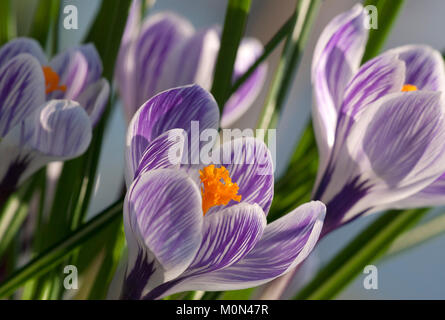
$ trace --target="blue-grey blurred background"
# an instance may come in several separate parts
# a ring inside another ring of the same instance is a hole
[[[344,299],[445,299],[445,236],[440,236],[433,240],[401,254],[378,262],[378,290],[366,290],[363,286],[364,273],[360,276],[338,297]],[[356,0],[327,0],[324,1],[314,27],[299,70],[288,98],[285,110],[277,132],[277,175],[282,171],[302,130],[310,116],[311,96],[310,69],[313,48],[322,29],[334,16],[352,7]],[[445,47],[445,20],[443,16],[445,9],[445,0],[407,0],[386,44],[386,48],[411,43],[424,43],[442,51]],[[90,209],[90,216],[102,209],[114,201],[122,186],[125,123],[122,110],[116,107],[106,137],[100,164],[100,173],[93,202]],[[247,35],[257,37],[265,44],[290,15],[295,5],[296,0],[254,0],[246,31]],[[171,10],[187,17],[197,29],[223,23],[226,1],[221,0],[157,0],[151,12]],[[362,218],[335,232],[324,239],[313,254],[312,263],[315,267],[322,265],[358,232],[373,220],[377,215]],[[101,0],[65,0],[65,4],[75,4],[79,10],[79,30],[61,30],[61,47],[69,47],[79,42],[87,29]],[[254,127],[268,88],[267,83],[261,95],[253,107],[233,126],[239,128]],[[280,50],[276,50],[269,60],[269,82],[272,77]]]

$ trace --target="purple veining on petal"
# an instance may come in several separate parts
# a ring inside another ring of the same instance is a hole
[[[141,158],[139,165],[133,175],[131,181],[143,172],[163,168],[175,168],[179,169],[180,163],[182,159],[182,154],[184,150],[184,141],[186,134],[184,130],[180,129],[172,129],[161,135],[151,142],[145,151]]]
[[[66,100],[51,100],[37,109],[34,113],[23,121],[20,126],[20,145],[41,153],[47,156],[65,159],[73,158],[83,153],[87,148],[91,140],[91,123],[88,116],[82,107],[77,102]]]
[[[441,91],[445,90],[445,80],[444,63],[442,55],[437,50],[425,45],[406,45],[389,51],[398,54],[400,59],[404,61],[406,65],[406,74],[405,83],[415,85],[417,86],[419,90],[424,90]]]
[[[151,141],[168,130],[175,129],[183,129],[187,134],[189,148],[187,153],[184,153],[183,163],[186,164],[194,163],[199,164],[199,150],[207,142],[203,141],[196,141],[203,130],[210,128],[217,129],[219,120],[219,110],[212,95],[197,85],[189,86],[181,87],[162,92],[149,100],[142,106],[134,117],[129,126],[127,137],[127,152],[126,156],[127,166],[134,168],[133,172],[139,165],[140,159]],[[200,127],[196,129],[195,135],[192,137],[193,123]]]
[[[29,38],[21,37],[22,38],[17,38],[10,41],[6,44],[0,48],[0,68],[12,59],[19,55],[24,53],[29,54],[35,58],[42,65],[46,64],[47,60],[45,55],[42,49],[37,41],[33,39]]]
[[[358,201],[368,194],[370,187],[369,181],[360,181],[360,177],[358,176],[346,183],[340,191],[326,204],[327,212],[322,231],[320,238],[328,233],[347,221],[342,221],[343,217],[347,214],[348,210],[352,208]],[[365,211],[358,214],[348,221],[347,222],[351,222],[352,220],[357,218],[366,212]],[[321,200],[322,198],[314,197]]]
[[[12,128],[32,113],[40,104],[44,102],[45,97],[44,92],[44,81],[43,74],[36,59],[28,54],[21,54],[11,60],[0,69],[0,137],[4,137]]]
[[[266,224],[266,220],[262,209],[257,205],[251,205],[243,203],[220,211],[206,214],[204,221],[202,243],[193,261],[181,277],[194,277],[227,267],[238,261],[250,251],[260,239]]]
[[[149,287],[158,285],[160,280],[167,281],[175,278],[184,272],[193,259],[200,245],[202,237],[202,223],[201,196],[197,187],[186,174],[178,170],[166,169],[160,169],[146,172],[138,176],[129,189],[125,198],[124,211],[124,224],[126,237],[129,249],[130,265],[136,260],[136,255],[142,247],[150,260],[156,260],[155,269],[156,277],[152,277]]]
[[[368,125],[363,140],[363,148],[375,173],[391,187],[397,186],[417,165],[427,152],[431,152],[431,145],[441,136],[443,129],[443,112],[439,103],[440,98],[437,94],[429,92],[404,92],[397,98],[390,100],[378,110]],[[438,150],[433,153],[441,152]]]
[[[79,50],[71,49],[59,54],[50,61],[50,66],[54,72],[58,75],[60,79],[59,84],[66,86],[66,91],[56,90],[47,94],[47,100],[56,99],[68,99],[77,100],[77,99],[85,85],[88,74],[88,62],[82,53]]]
[[[237,262],[228,267],[206,273],[196,278],[180,279],[175,283],[167,283],[153,290],[150,294],[150,298],[158,298],[176,292],[187,290],[205,290],[209,291],[222,290],[234,290],[257,286],[267,282],[291,270],[305,259],[313,249],[319,237],[326,211],[326,207],[320,202],[314,201],[300,206],[281,218],[266,226],[265,230],[261,238],[250,252]]]
[[[238,184],[239,188],[238,192],[242,197],[242,202],[259,205],[267,216],[273,197],[273,185],[274,181],[273,170],[273,161],[269,150],[263,141],[250,137],[243,137],[225,143],[215,150],[218,156],[213,160],[217,160],[214,164],[218,166],[222,165],[228,170],[232,181]],[[222,206],[210,208],[209,212],[221,210]],[[232,201],[224,207],[229,207],[235,205],[236,201]]]
[[[132,270],[130,272],[126,277],[124,281],[123,287],[120,298],[122,300],[137,300],[142,298],[143,291],[150,278],[155,272],[154,261],[149,262],[143,250],[140,250],[137,256],[137,258]]]
[[[152,300],[159,299],[162,295],[175,286],[180,283],[184,280],[184,279],[180,277],[173,280],[164,283],[158,286],[146,294],[142,299],[145,300]]]
[[[187,36],[191,34],[193,29],[191,25],[186,21],[178,16],[170,13],[165,13],[153,16],[148,19],[143,26],[135,47],[135,72],[136,82],[140,86],[139,90],[135,91],[136,96],[135,105],[131,108],[137,108],[148,99],[157,93],[157,86],[168,56],[173,48]]]

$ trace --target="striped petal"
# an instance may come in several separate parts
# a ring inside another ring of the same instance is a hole
[[[399,59],[398,55],[389,53],[385,53],[369,61],[362,66],[348,85],[345,94],[342,105],[342,113],[346,113],[350,117],[357,118],[362,110],[369,104],[386,95],[391,93],[400,92],[405,82],[405,63]]]
[[[441,206],[445,205],[445,174],[443,174],[431,184],[426,187],[420,191],[408,197],[394,203],[389,204],[390,207],[399,209],[416,208],[428,207]]]
[[[312,202],[303,205],[265,227],[263,235],[254,248],[238,262],[226,268],[201,275],[193,285],[187,286],[187,282],[177,284],[161,293],[159,289],[155,289],[152,295],[164,296],[178,291],[189,290],[204,290],[208,291],[235,290],[257,286],[270,281],[288,272],[304,260],[311,252],[318,240],[327,208],[320,202]]]
[[[12,40],[0,48],[0,68],[12,59],[21,54],[26,53],[31,55],[42,65],[46,65],[47,61],[45,54],[39,44],[36,40],[29,38],[21,37]]]
[[[165,294],[164,290],[168,288],[168,294],[175,292],[194,290],[212,290],[212,283],[207,281],[209,275],[229,267],[241,259],[252,250],[263,235],[263,231],[266,225],[266,218],[261,208],[257,205],[251,205],[243,203],[212,214],[207,214],[204,219],[202,244],[193,261],[184,273],[178,278],[155,289],[146,296],[145,299],[153,299]]]
[[[45,82],[39,62],[34,58],[28,54],[21,54],[16,57],[9,60],[0,70],[0,138],[3,137],[21,121],[34,112],[45,100]]]
[[[204,217],[203,234],[203,239],[199,250],[193,261],[187,270],[182,276],[194,276],[228,267],[239,260],[250,251],[261,237],[266,224],[266,220],[263,210],[257,205],[253,205],[242,203],[217,212],[208,214]]]
[[[108,82],[104,77],[95,83],[87,87],[80,95],[76,100],[82,105],[90,117],[91,121],[94,127],[101,118],[102,115],[107,105],[109,97],[110,91],[110,87]]]
[[[72,49],[59,54],[51,60],[50,65],[51,69],[60,77],[60,85],[66,86],[66,91],[58,90],[52,92],[48,94],[48,99],[76,99],[84,88],[88,74],[88,62],[82,53],[78,50]]]
[[[51,99],[63,98],[68,99],[77,99],[80,94],[91,85],[94,85],[101,77],[103,69],[101,60],[97,51],[92,43],[69,49],[59,54],[50,61],[51,68],[59,75],[61,84],[67,86],[67,92],[57,91],[50,94],[48,98]]]
[[[391,93],[400,92],[404,83],[405,73],[405,65],[403,61],[399,59],[397,54],[386,53],[369,61],[362,66],[348,85],[346,90],[338,120],[335,140],[334,153],[341,149],[340,146],[346,138],[353,122],[359,118],[362,111],[370,104],[380,98]]]
[[[221,120],[221,127],[226,128],[233,124],[238,119],[242,116],[257,98],[263,87],[267,73],[267,64],[263,62],[237,91],[231,95],[224,107],[224,111]],[[238,50],[234,68],[234,79],[235,81],[247,71],[256,60],[263,53],[263,46],[257,39],[251,38],[245,38],[242,41]]]
[[[129,172],[134,172],[139,165],[142,156],[151,141],[168,130],[175,129],[183,129],[187,134],[187,141],[190,146],[187,153],[184,154],[188,163],[199,163],[199,147],[205,142],[198,142],[200,133],[204,130],[210,128],[217,129],[219,120],[219,111],[216,103],[213,97],[206,91],[197,85],[189,86],[172,89],[161,93],[147,101],[138,111],[133,118],[128,128],[127,139],[126,162]],[[195,123],[197,128],[193,127]]]
[[[168,55],[175,46],[193,33],[193,28],[189,22],[172,13],[159,13],[147,19],[141,29],[140,34],[136,42],[134,52],[134,57],[129,57],[129,59],[133,59],[134,67],[135,87],[130,91],[124,92],[120,89],[121,95],[125,95],[130,94],[135,96],[134,104],[126,106],[127,115],[129,119],[136,112],[137,108],[141,105],[148,99],[158,93],[157,89],[159,80],[163,69],[166,65]]]
[[[325,190],[316,197],[326,203],[328,208],[328,215],[325,222],[325,229],[330,230],[364,213],[374,212],[377,207],[396,202],[421,190],[429,185],[445,172],[445,165],[442,160],[444,155],[445,149],[443,142],[445,135],[445,122],[443,110],[444,106],[439,93],[433,92],[417,91],[391,94],[384,97],[369,105],[351,129],[346,142],[346,147],[338,153],[338,158],[334,160],[332,172],[326,182]]]
[[[368,32],[365,28],[365,23],[366,15],[361,4],[357,4],[350,10],[335,17],[324,29],[318,41],[316,46],[312,63],[312,80],[314,91],[315,102],[312,109],[312,114],[315,133],[320,154],[320,167],[319,172],[324,171],[332,147],[334,142],[338,111],[340,109],[347,84],[358,69],[361,61],[367,38]]]
[[[141,9],[141,0],[134,0],[131,5],[128,16],[123,36],[121,41],[117,61],[115,68],[115,79],[121,97],[126,110],[134,110],[133,112],[126,115],[129,121],[134,113],[137,106],[134,95],[136,86],[134,72],[135,74],[135,48],[140,29]]]
[[[142,156],[139,165],[134,172],[131,167],[127,167],[126,177],[127,185],[130,185],[135,178],[142,173],[148,171],[162,168],[179,169],[184,149],[184,143],[187,135],[183,129],[173,129],[164,133],[152,141],[146,149]]]
[[[125,232],[129,249],[129,260],[126,279],[124,283],[123,298],[132,299],[139,299],[145,292],[153,287],[177,277],[190,265],[199,248],[202,238],[202,226],[203,220],[201,206],[201,197],[198,187],[184,174],[177,170],[161,169],[141,174],[130,187],[125,200],[124,211],[124,220]]]
[[[206,90],[210,90],[213,77],[213,72],[220,45],[219,33],[213,28],[209,29],[201,30],[179,42],[171,52],[168,57],[157,87],[157,92],[173,87],[191,84],[195,83],[201,86]]]
[[[273,197],[273,185],[274,181],[273,172],[273,165],[271,153],[263,141],[250,137],[245,137],[226,142],[218,148],[212,158],[215,164],[224,166],[229,172],[232,182],[236,182],[239,187],[238,193],[242,196],[242,203],[258,204],[267,216]],[[222,206],[210,208],[209,212],[221,210]],[[237,203],[234,201],[223,207],[229,207]]]
[[[101,59],[94,45],[95,44],[88,44],[82,45],[74,49],[82,53],[86,60],[88,65],[88,72],[86,81],[85,86],[91,85],[98,81],[102,76],[103,71],[103,67]]]
[[[80,105],[74,101],[62,100],[52,100],[42,105],[6,135],[2,140],[0,146],[0,152],[2,155],[2,164],[0,167],[0,177],[3,177],[10,167],[25,162],[26,164],[21,171],[16,174],[17,183],[19,184],[33,173],[49,162],[74,158],[85,152],[91,140],[91,123],[86,113]]]
[[[407,45],[390,50],[389,52],[397,54],[401,60],[405,62],[406,66],[406,75],[404,83],[414,85],[420,90],[440,91],[445,93],[445,68],[442,55],[436,50],[428,46],[422,45]]]

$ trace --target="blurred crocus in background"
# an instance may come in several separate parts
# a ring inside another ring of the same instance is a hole
[[[273,196],[273,167],[271,155],[264,143],[254,138],[240,138],[226,142],[212,150],[218,155],[211,164],[198,164],[182,163],[185,150],[184,143],[190,137],[192,121],[199,121],[201,131],[218,128],[219,113],[217,105],[212,96],[202,88],[196,85],[169,90],[157,95],[145,103],[136,113],[129,126],[127,138],[127,174],[129,187],[124,204],[124,221],[126,237],[129,248],[129,259],[121,299],[153,299],[177,292],[191,290],[205,290],[209,291],[243,289],[265,283],[289,271],[305,259],[317,242],[325,213],[325,206],[320,202],[312,202],[302,205],[275,222],[266,225],[266,218]],[[172,158],[172,149],[180,152]]]
[[[148,16],[140,26],[140,0],[133,1],[120,49],[116,72],[116,78],[118,89],[123,101],[126,116],[128,122],[138,108],[149,98],[162,91],[179,86],[196,83],[209,91],[213,81],[213,74],[220,45],[220,35],[219,28],[213,27],[201,30],[195,30],[191,23],[184,18],[173,12],[163,12]],[[224,112],[221,119],[221,127],[228,127],[248,110],[260,92],[265,81],[267,66],[264,62],[254,72],[244,84],[230,96],[224,107]],[[238,49],[233,75],[233,81],[239,78],[255,61],[261,54],[264,46],[255,38],[244,38]]]
[[[26,178],[48,163],[53,161],[70,159],[78,156],[85,151],[91,141],[92,122],[99,117],[108,98],[107,84],[100,83],[104,94],[98,94],[97,89],[96,77],[100,76],[100,65],[88,65],[86,56],[75,52],[61,54],[48,64],[41,48],[33,39],[20,38],[12,41],[0,48],[0,173],[0,204],[6,200]],[[100,60],[90,59],[92,63],[100,63]]]
[[[445,171],[445,128],[443,92],[445,88],[444,64],[440,53],[430,47],[421,45],[409,45],[389,50],[360,66],[368,34],[365,24],[366,14],[359,3],[349,11],[336,17],[327,25],[319,39],[314,54],[312,66],[312,79],[315,102],[313,106],[313,120],[320,156],[318,175],[313,197],[327,203],[327,214],[323,230],[324,234],[360,216],[385,209],[419,207],[445,203],[443,193],[443,181],[439,178]]]

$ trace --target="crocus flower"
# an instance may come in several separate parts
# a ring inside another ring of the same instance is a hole
[[[58,54],[49,61],[37,41],[29,38],[16,38],[0,48],[0,67],[17,55],[25,53],[32,55],[39,63],[44,74],[45,94],[45,100],[58,99],[64,99],[73,100],[81,104],[89,116],[93,125],[96,125],[102,114],[108,101],[110,89],[108,82],[102,75],[103,68],[101,60],[93,44],[88,44],[68,49]]]
[[[194,85],[172,89],[161,93],[146,102],[138,111],[130,123],[127,136],[126,171],[128,189],[124,205],[124,223],[129,255],[121,298],[128,299],[154,299],[177,292],[189,290],[232,290],[256,286],[269,281],[287,272],[305,259],[314,246],[320,233],[325,212],[325,206],[317,201],[304,204],[280,219],[267,225],[266,218],[273,196],[273,166],[270,152],[263,142],[252,137],[241,137],[213,147],[211,162],[198,164],[185,154],[194,154],[206,144],[201,141],[191,141],[194,121],[199,122],[200,134],[218,128],[219,116],[217,104],[211,95],[201,87]],[[195,147],[186,148],[186,140]]]
[[[92,125],[99,120],[108,98],[109,86],[106,80],[100,78],[102,70],[101,62],[93,46],[88,45],[66,51],[58,55],[48,63],[42,49],[35,40],[19,37],[0,48],[0,204],[4,201],[26,178],[49,162],[74,158],[83,153],[89,145],[91,138]]]
[[[445,154],[445,135],[444,104],[442,98],[445,83],[444,66],[440,53],[425,45],[409,45],[389,50],[360,66],[368,34],[365,24],[366,14],[359,3],[349,11],[339,15],[330,22],[321,35],[314,53],[312,69],[312,78],[315,101],[313,108],[313,122],[320,155],[320,163],[313,197],[327,203],[327,215],[323,229],[323,234],[357,217],[384,209],[429,206],[433,204],[445,204],[444,190]]]
[[[116,78],[128,120],[129,122],[139,106],[156,94],[167,89],[184,85],[196,83],[209,91],[212,84],[213,73],[220,44],[220,37],[218,28],[210,28],[196,31],[189,21],[171,12],[163,12],[150,16],[143,21],[142,26],[139,25],[140,1],[135,0],[132,5],[121,45],[117,66]],[[267,66],[263,63],[251,76],[229,99],[225,105],[221,123],[222,127],[227,127],[240,117],[250,106],[260,92],[265,79]],[[251,66],[263,50],[261,43],[253,38],[244,38],[239,48],[234,68],[233,80],[237,79]]]

